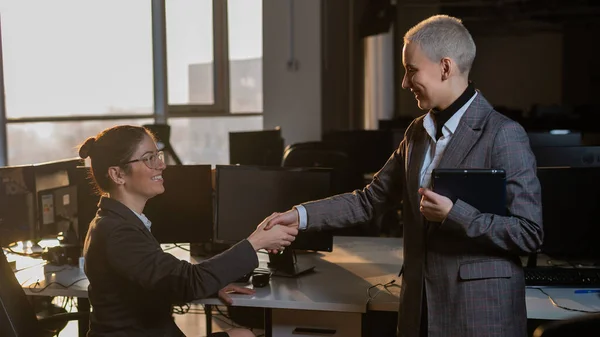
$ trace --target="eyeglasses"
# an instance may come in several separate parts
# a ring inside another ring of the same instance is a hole
[[[388,289],[393,286],[399,286],[395,284],[396,280],[392,280],[389,282],[384,284],[380,283],[370,286],[367,290],[368,301],[370,302],[372,300],[382,291],[384,290],[392,294],[392,292]],[[383,286],[383,289],[378,288]]]
[[[122,163],[122,165],[126,165],[131,163],[140,161],[144,163],[148,168],[153,169],[157,169],[161,167],[164,163],[164,152],[162,151],[158,151],[158,152],[150,154],[144,155],[143,157],[126,162]]]

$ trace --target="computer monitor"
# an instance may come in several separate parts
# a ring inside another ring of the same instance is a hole
[[[574,146],[578,146],[582,145],[582,133],[574,131],[566,130],[552,130],[548,131],[531,131],[527,132],[529,139],[531,148],[539,147],[543,147]]]
[[[577,260],[600,261],[600,245],[597,244],[600,237],[600,225],[597,214],[597,210],[600,203],[600,168],[596,167],[576,168],[558,167],[540,168],[536,172],[541,184],[544,236],[544,241],[541,248],[541,252],[553,258],[572,261]]]
[[[77,224],[78,226],[77,231],[79,239],[81,245],[83,245],[88,231],[89,225],[97,213],[100,196],[99,191],[96,190],[91,177],[90,167],[78,167],[73,173],[71,181],[73,185],[77,186],[77,204],[78,208],[77,217]]]
[[[322,168],[259,167],[253,166],[238,166],[216,165],[216,214],[214,236],[216,242],[234,243],[247,238],[266,217],[276,211],[283,212],[303,202],[329,197],[331,193],[331,170]],[[289,248],[285,250],[283,256],[271,256],[271,265],[276,269],[274,273],[286,276],[295,276],[311,270],[315,266],[303,266],[293,262],[293,249],[321,251],[332,251],[333,245],[333,237],[331,232],[301,232]]]
[[[40,203],[40,192],[58,189],[55,193],[67,193],[60,196],[69,199],[64,209],[59,209],[61,212],[69,209],[71,220],[73,224],[75,232],[79,236],[78,229],[77,208],[77,187],[70,182],[74,179],[77,168],[85,165],[84,159],[79,158],[69,158],[55,161],[33,164],[32,167],[34,180],[34,184],[36,219],[36,237],[39,238],[57,237],[61,232],[60,228],[64,227],[65,220],[58,221],[63,225],[51,226],[44,226],[42,214],[38,213],[42,210]],[[61,208],[62,199],[57,204]],[[63,190],[59,190],[63,187],[70,187]]]
[[[238,132],[229,132],[229,164],[265,166],[281,166],[284,149],[284,141],[281,134],[281,131],[278,127],[277,129],[269,130]]]
[[[211,165],[169,165],[162,173],[165,192],[150,199],[145,206],[144,213],[152,223],[151,232],[159,243],[207,243],[212,241],[213,217],[213,193]]]
[[[38,191],[38,220],[40,225],[38,233],[38,237],[43,238],[56,238],[57,234],[62,233],[67,233],[70,229],[77,232],[78,201],[76,184],[67,186]]]
[[[67,186],[70,184],[70,176],[76,167],[83,164],[83,160],[78,157],[50,162],[15,166],[0,167],[0,241],[4,246],[17,241],[31,240],[35,242],[49,233],[42,231],[41,218],[39,214],[39,204],[38,191]]]
[[[31,240],[35,238],[35,200],[33,190],[35,190],[32,167],[27,166],[0,167],[0,246],[7,246],[14,242],[21,241]]]
[[[536,147],[532,148],[538,167],[556,167],[560,166],[577,167],[600,167],[600,146],[552,146],[550,147]]]

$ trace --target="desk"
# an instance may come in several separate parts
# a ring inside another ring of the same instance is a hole
[[[267,287],[256,289],[254,296],[232,294],[233,305],[238,306],[266,308],[267,323],[272,324],[272,333],[278,336],[287,336],[290,327],[311,325],[319,327],[326,327],[340,319],[354,330],[350,333],[339,331],[334,336],[354,336],[361,328],[361,319],[368,310],[397,312],[399,287],[395,286],[381,292],[373,299],[369,301],[367,291],[370,286],[380,283],[385,284],[395,279],[397,284],[401,283],[398,273],[402,262],[402,238],[346,237],[335,237],[333,253],[298,253],[298,260],[305,263],[313,263],[316,267],[315,272],[295,278],[273,277]],[[87,278],[77,268],[47,267],[45,276],[43,268],[36,266],[16,273],[28,295],[87,297]],[[549,298],[538,289],[528,288],[526,292],[527,310],[528,318],[553,320],[574,317],[583,313],[562,309],[553,305]],[[581,309],[594,311],[600,310],[600,297],[596,294],[574,294],[571,288],[543,288],[549,292],[554,300],[569,308],[576,306]],[[189,253],[180,249],[172,249],[168,251],[180,259],[197,262],[195,257],[190,258]],[[213,298],[194,301],[206,305],[220,305],[220,300]],[[259,254],[261,267],[265,266],[268,258],[266,254]],[[56,284],[49,284],[53,281],[66,285],[78,281],[74,285],[66,289]],[[39,284],[29,290],[38,280]],[[47,286],[42,292],[37,290]]]

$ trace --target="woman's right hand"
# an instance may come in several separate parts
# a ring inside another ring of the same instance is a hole
[[[276,225],[269,230],[264,230],[264,228],[270,220],[280,213],[274,213],[266,218],[248,238],[255,251],[262,249],[273,250],[282,250],[293,242],[299,230],[296,228],[286,226]]]

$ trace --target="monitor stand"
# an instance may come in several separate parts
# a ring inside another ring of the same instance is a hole
[[[293,249],[288,248],[279,254],[269,254],[269,262],[268,266],[274,270],[272,275],[276,276],[291,277],[297,277],[304,274],[314,271],[315,265],[303,263],[296,261],[296,257]]]

